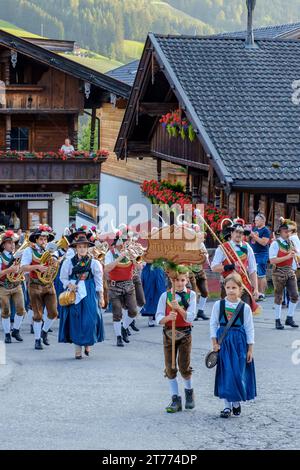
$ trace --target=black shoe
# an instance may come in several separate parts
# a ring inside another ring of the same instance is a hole
[[[232,410],[233,415],[236,416],[240,416],[241,412],[241,406],[240,404],[237,408],[233,407]]]
[[[50,328],[49,327],[48,333],[53,333],[53,330]]]
[[[283,330],[284,328],[284,327],[281,322],[280,319],[276,319],[275,324],[275,328],[279,330]]]
[[[127,336],[131,336],[131,332],[130,332],[129,328],[126,329],[127,335]]]
[[[43,342],[46,346],[49,346],[50,344],[48,338],[48,333],[43,330],[41,332],[41,338]]]
[[[35,349],[38,350],[43,350],[43,348],[42,344],[41,339],[37,339],[39,340],[35,340]]]
[[[300,325],[296,324],[293,318],[294,317],[288,316],[287,317],[285,323],[285,325],[290,326],[296,328],[300,327],[298,326]]]
[[[34,334],[34,329],[32,324],[31,323],[30,330],[30,334]]]
[[[128,338],[127,331],[122,325],[121,330],[122,338],[125,343],[130,343],[129,339]]]
[[[182,411],[182,404],[181,397],[173,394],[171,403],[166,407],[166,412],[169,413],[175,413],[181,411]]]
[[[185,409],[193,409],[195,406],[194,396],[194,392],[193,389],[185,389]]]
[[[130,325],[130,327],[131,327],[133,331],[138,332],[140,331],[135,324],[135,320],[134,319]]]
[[[197,313],[197,315],[195,319],[195,321],[198,321],[200,319],[205,320],[209,320],[209,317],[204,314],[203,310],[201,310],[199,309]]]
[[[17,341],[22,342],[23,340],[23,339],[20,335],[19,330],[15,329],[13,329],[11,336],[17,340]]]
[[[11,336],[11,335],[12,334],[9,333],[5,334],[5,344],[9,344],[12,343]]]
[[[231,415],[231,409],[227,408],[225,408],[225,409],[221,411],[220,416],[222,418],[229,418]]]
[[[120,347],[124,347],[124,344],[121,336],[117,336],[117,346]]]

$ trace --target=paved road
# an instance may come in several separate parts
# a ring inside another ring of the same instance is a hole
[[[255,402],[244,404],[241,417],[222,421],[218,416],[222,406],[221,401],[213,396],[214,372],[206,369],[203,360],[209,346],[208,333],[208,322],[197,322],[193,331],[194,345],[193,350],[194,384],[197,402],[195,410],[169,415],[163,411],[169,400],[167,381],[163,377],[162,337],[160,327],[148,328],[145,319],[138,319],[141,332],[133,334],[131,344],[122,349],[115,347],[110,314],[105,314],[107,340],[93,349],[92,356],[81,361],[73,360],[73,346],[57,344],[57,328],[51,336],[51,346],[43,351],[33,351],[33,339],[27,323],[23,324],[24,344],[14,343],[7,348],[8,365],[0,367],[0,449],[166,449],[300,449],[300,366],[292,363],[292,343],[296,340],[300,341],[300,331],[287,328],[283,331],[274,330],[272,305],[270,299],[263,304],[265,312],[256,319],[256,365],[259,396]]]

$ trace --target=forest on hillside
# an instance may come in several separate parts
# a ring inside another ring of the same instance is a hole
[[[45,37],[55,38],[74,39],[83,47],[121,61],[126,61],[126,56],[124,50],[124,39],[143,42],[149,31],[170,34],[211,34],[215,32],[243,29],[246,23],[246,0],[166,0],[162,1],[148,0],[0,0],[0,19],[8,21],[18,26],[37,34],[41,34],[42,24]],[[257,0],[255,12],[255,26],[291,22],[300,20],[300,0]]]

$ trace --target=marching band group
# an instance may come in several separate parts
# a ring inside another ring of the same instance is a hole
[[[208,320],[205,309],[208,292],[207,278],[204,265],[178,266],[175,282],[175,292],[173,297],[166,277],[162,269],[143,262],[143,249],[128,228],[117,232],[111,246],[101,239],[101,234],[94,227],[91,231],[84,227],[72,230],[66,229],[63,236],[58,242],[54,242],[55,236],[50,226],[43,224],[27,236],[22,244],[18,247],[19,240],[14,231],[4,229],[0,235],[0,299],[2,322],[6,344],[12,343],[12,339],[22,342],[21,330],[22,322],[27,312],[32,315],[32,330],[35,340],[34,346],[37,351],[50,344],[48,334],[55,320],[59,318],[58,342],[63,343],[73,343],[75,348],[75,359],[82,359],[82,354],[89,357],[91,346],[105,339],[103,312],[110,303],[117,346],[124,347],[124,343],[129,343],[130,329],[139,332],[135,320],[139,313],[149,317],[149,326],[162,325],[165,363],[165,375],[168,379],[172,398],[170,405],[165,409],[172,414],[183,409],[177,381],[177,368],[172,368],[171,335],[171,324],[175,321],[176,331],[176,360],[185,387],[185,409],[192,409],[195,405],[190,359],[192,344],[192,324],[194,320]],[[256,257],[247,236],[244,220],[237,219],[224,229],[224,242],[220,243],[210,264],[204,242],[201,248],[212,271],[221,274],[221,300],[215,303],[210,320],[210,333],[213,349],[218,355],[215,389],[215,395],[224,400],[225,406],[221,414],[222,418],[241,414],[240,402],[252,399],[256,396],[255,374],[253,358],[254,331],[253,316],[258,309],[257,301],[264,297],[259,290],[259,281]],[[300,255],[296,223],[282,219],[276,236],[267,249],[272,269],[275,303],[275,326],[279,331],[285,327],[281,322],[281,313],[284,291],[288,291],[289,303],[285,325],[296,328],[294,316],[298,300],[298,291],[296,273]],[[263,241],[262,246],[268,245]]]

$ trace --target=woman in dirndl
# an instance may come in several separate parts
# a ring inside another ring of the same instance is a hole
[[[219,351],[216,371],[214,395],[224,400],[224,408],[221,412],[220,417],[225,418],[229,418],[232,414],[238,417],[241,413],[241,402],[252,400],[256,397],[256,381],[253,357],[254,333],[253,315],[250,306],[241,301],[242,291],[243,287],[242,280],[239,274],[233,274],[225,278],[224,284],[226,295],[225,299],[216,302],[213,307],[210,323],[210,334],[214,351]],[[231,319],[240,303],[241,302],[241,307],[237,316],[222,342],[221,346],[217,343],[227,323]]]
[[[66,258],[61,266],[60,279],[65,289],[73,290],[77,293],[75,303],[67,306],[63,306],[61,312],[59,330],[59,342],[64,343],[74,343],[75,347],[75,359],[82,359],[82,347],[86,356],[90,355],[90,347],[96,343],[104,341],[104,327],[101,309],[103,302],[103,270],[99,261],[91,257],[87,249],[95,244],[88,237],[87,233],[81,232],[79,235],[75,233],[70,236],[70,246],[75,249],[76,255],[72,258]]]

